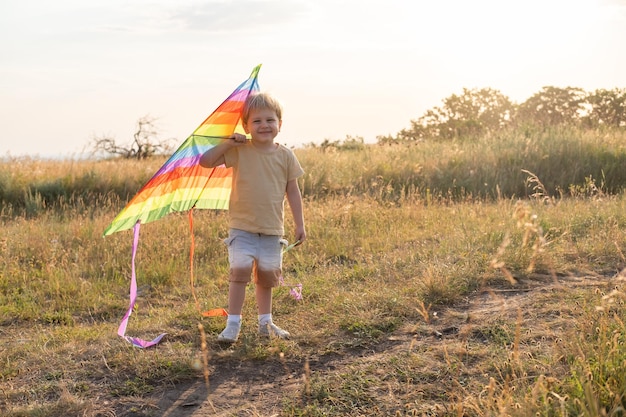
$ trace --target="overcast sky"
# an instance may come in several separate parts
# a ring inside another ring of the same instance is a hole
[[[380,0],[176,0],[0,0],[0,157],[25,155],[78,157],[94,136],[112,136],[121,144],[129,144],[138,119],[147,115],[155,117],[162,137],[182,142],[259,64],[263,64],[259,77],[260,88],[274,93],[285,105],[283,129],[277,140],[289,146],[359,136],[372,143],[378,135],[394,135],[430,108],[441,105],[443,99],[466,88],[495,88],[519,104],[545,86],[578,87],[591,91],[601,88],[626,88],[626,0],[533,0],[513,1],[491,0]]]

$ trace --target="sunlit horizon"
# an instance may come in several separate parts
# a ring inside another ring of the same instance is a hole
[[[554,0],[515,2],[450,0],[441,2],[409,1],[306,1],[265,0],[190,2],[140,1],[129,4],[120,0],[83,2],[66,0],[56,2],[7,0],[0,5],[0,63],[0,155],[77,156],[87,149],[92,137],[108,135],[120,142],[130,142],[137,120],[146,115],[155,116],[161,137],[181,142],[247,77],[254,66],[262,64],[259,79],[261,89],[273,92],[285,105],[283,128],[277,140],[291,147],[354,136],[373,142],[377,136],[395,135],[430,108],[441,105],[442,100],[465,89],[493,88],[519,104],[546,86],[581,88],[589,92],[626,86],[626,10],[626,0]]]

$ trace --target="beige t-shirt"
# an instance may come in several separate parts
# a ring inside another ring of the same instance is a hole
[[[293,151],[280,144],[271,152],[261,152],[250,143],[246,145],[233,148],[224,154],[226,167],[233,167],[233,182],[229,205],[230,219],[230,227],[254,233],[283,236],[284,232],[284,204],[287,182],[301,176],[304,172]]]

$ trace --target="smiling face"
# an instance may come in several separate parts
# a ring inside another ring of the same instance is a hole
[[[249,116],[247,121],[243,126],[246,133],[250,134],[253,142],[257,145],[264,145],[268,146],[273,144],[273,141],[279,132],[282,124],[277,115],[276,112],[268,108],[256,108],[250,110]]]

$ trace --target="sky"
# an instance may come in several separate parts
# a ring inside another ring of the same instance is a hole
[[[283,101],[284,109],[282,130],[276,140],[291,147],[361,136],[368,144],[376,141],[376,136],[394,135],[450,95],[462,93],[463,88],[493,88],[519,104],[546,86],[582,88],[588,90],[626,88],[626,0],[313,0],[0,0],[0,157],[81,158],[96,137],[112,137],[121,145],[130,145],[138,120],[146,115],[155,119],[160,139],[171,139],[176,147],[260,64],[259,85]]]

